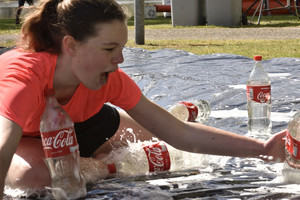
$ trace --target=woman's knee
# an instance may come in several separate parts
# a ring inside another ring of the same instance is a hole
[[[50,186],[51,180],[50,174],[47,166],[44,160],[44,155],[43,150],[40,139],[26,138],[22,138],[17,150],[12,159],[11,163],[6,179],[6,184],[13,188],[18,188],[23,189],[27,188],[34,189],[42,189],[46,186]]]
[[[12,164],[7,174],[6,181],[6,185],[7,185],[13,188],[26,189],[44,189],[46,185],[47,186],[50,186],[51,182],[50,174],[46,165],[41,163],[39,164],[36,163],[34,166],[30,166],[26,163],[20,163],[19,161],[16,167],[16,162],[12,162]]]

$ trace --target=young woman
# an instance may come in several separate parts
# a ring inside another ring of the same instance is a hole
[[[44,162],[44,155],[39,132],[39,125],[45,104],[44,90],[54,87],[57,100],[68,113],[74,122],[81,157],[96,157],[111,150],[109,143],[129,139],[123,136],[125,128],[133,128],[134,132],[139,133],[139,139],[150,139],[155,136],[181,150],[209,154],[258,158],[263,155],[270,156],[276,161],[284,161],[284,132],[278,133],[265,142],[199,124],[184,122],[179,120],[157,105],[146,98],[138,87],[118,66],[124,60],[122,50],[127,41],[127,35],[126,16],[119,5],[112,0],[44,0],[39,5],[25,20],[22,27],[22,38],[18,48],[5,53],[0,56],[0,194],[2,197],[4,184],[20,189],[31,188],[39,189],[50,185],[51,180],[47,167]],[[107,101],[121,108],[126,112],[120,111],[106,104]]]

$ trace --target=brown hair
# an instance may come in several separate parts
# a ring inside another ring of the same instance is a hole
[[[62,40],[65,35],[71,35],[76,40],[81,42],[88,38],[96,35],[96,31],[95,26],[100,23],[106,23],[115,20],[126,21],[126,15],[118,3],[113,0],[41,0],[41,1],[34,11],[27,16],[21,29],[22,37],[19,46],[25,50],[30,51],[47,51],[53,53],[61,53],[61,44]]]

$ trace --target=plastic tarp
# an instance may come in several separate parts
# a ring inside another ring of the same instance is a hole
[[[129,49],[125,48],[125,61],[120,67],[133,78],[141,88],[144,94],[149,98],[166,109],[177,101],[203,99],[209,101],[211,106],[212,112],[207,124],[241,134],[247,134],[247,110],[246,83],[249,75],[254,66],[254,62],[252,58],[230,54],[195,55],[188,52],[167,49],[154,51],[146,51],[142,49]],[[299,109],[300,91],[300,87],[298,84],[300,80],[300,58],[276,58],[262,61],[263,66],[271,79],[272,111],[271,118],[273,126],[272,131],[277,132],[286,128],[288,120]]]

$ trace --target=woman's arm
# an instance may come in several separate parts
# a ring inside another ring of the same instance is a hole
[[[247,137],[197,123],[183,122],[174,117],[165,110],[149,100],[146,97],[142,96],[138,104],[132,109],[128,111],[128,114],[139,123],[159,138],[165,141],[176,148],[191,152],[219,155],[243,157],[251,157],[274,160],[279,161],[283,161],[285,156],[284,151],[284,143],[283,138],[285,135],[284,131],[275,135],[266,142]]]
[[[20,140],[22,133],[22,128],[14,122],[2,116],[0,116],[0,199],[4,198],[3,197],[3,193],[5,182],[5,178],[10,165],[11,160],[13,156],[20,141]]]

